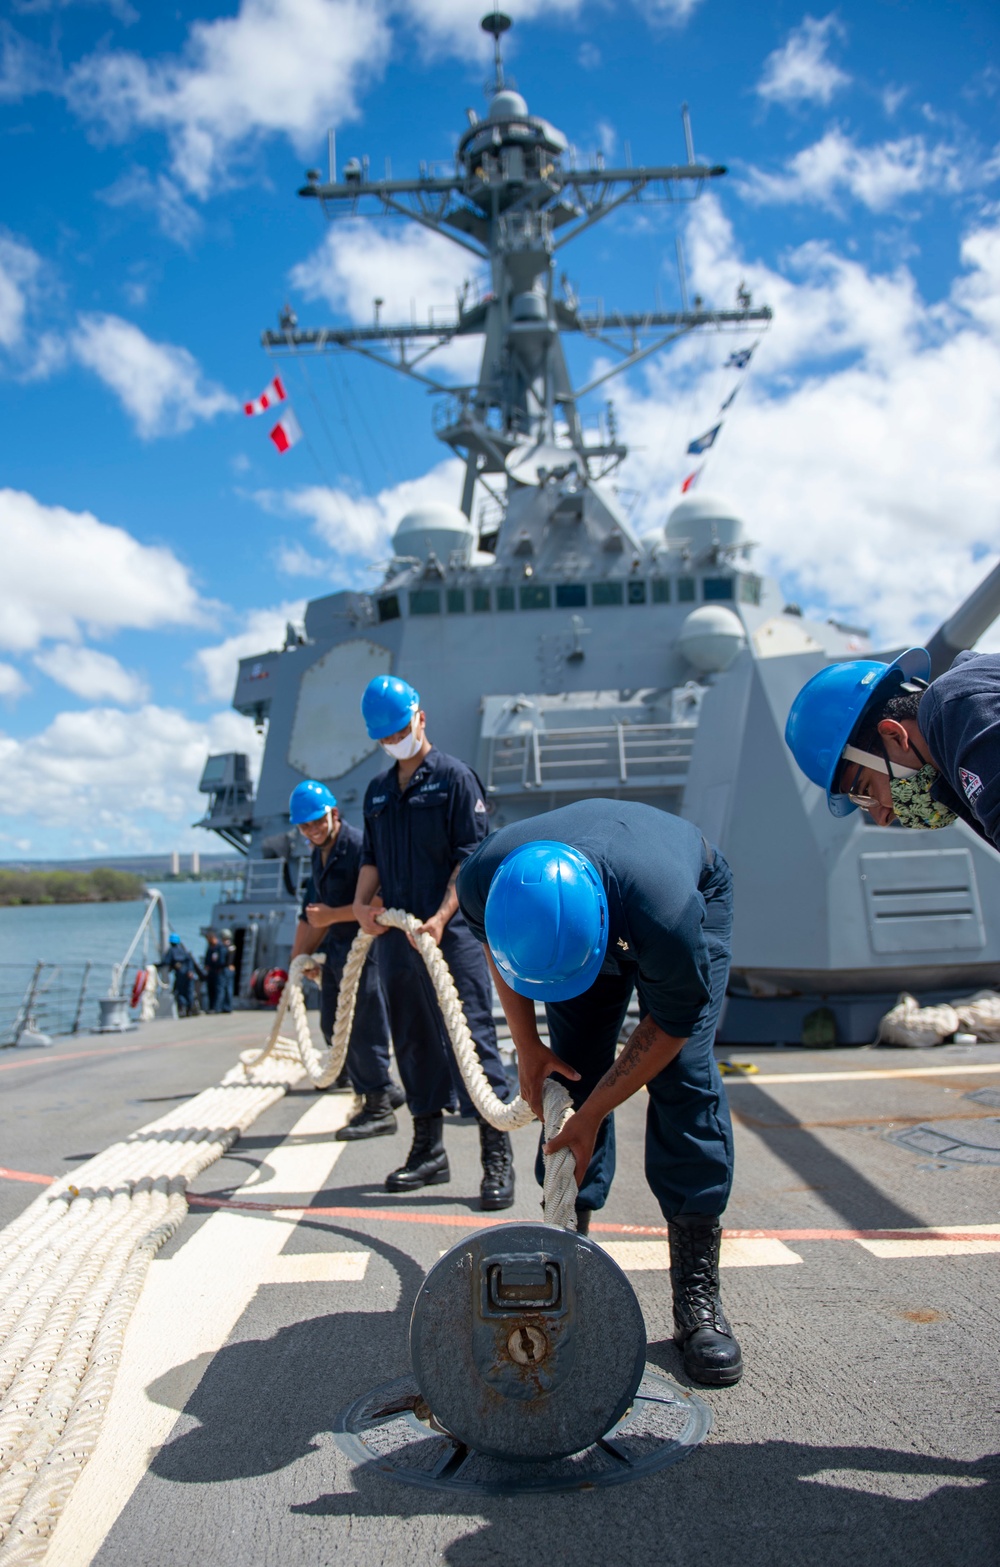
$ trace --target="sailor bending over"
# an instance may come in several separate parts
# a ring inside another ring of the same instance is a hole
[[[794,700],[786,726],[786,740],[802,772],[825,791],[831,812],[838,817],[863,808],[877,826],[941,828],[959,818],[995,847],[1000,847],[1000,656],[961,652],[948,671],[928,685],[930,658],[925,648],[909,649],[891,664],[868,660],[834,664],[814,675]]]
[[[473,934],[485,944],[517,1051],[521,1093],[541,1119],[543,1079],[555,1072],[566,1079],[577,1110],[545,1152],[568,1146],[576,1157],[579,1229],[587,1231],[591,1211],[604,1206],[615,1168],[614,1109],[645,1085],[648,1091],[645,1174],[669,1227],[675,1334],[689,1376],[710,1386],[736,1383],[742,1372],[741,1352],[719,1300],[720,1217],[728,1201],[734,1168],[730,1115],[712,1049],[731,960],[732,893],[730,868],[690,823],[643,804],[597,799],[582,801],[495,831],[462,866],[457,885],[459,904]],[[616,1061],[616,1047],[633,989],[638,993],[641,1019]],[[544,1003],[551,1049],[542,1044],[536,1024],[535,1001]]]
[[[391,1191],[410,1191],[449,1180],[450,1172],[442,1134],[444,1109],[475,1115],[456,1064],[438,1003],[424,961],[404,932],[375,923],[377,891],[385,905],[409,911],[423,922],[420,929],[439,945],[455,983],[479,1058],[495,1094],[506,1102],[510,1091],[497,1049],[489,975],[482,951],[459,912],[454,883],[460,865],[485,835],[487,818],[481,783],[467,765],[431,747],[417,692],[397,677],[381,676],[370,681],[361,702],[369,736],[379,741],[394,764],[369,784],[364,801],[364,843],[354,911],[363,929],[378,938],[382,977],[397,1061],[414,1123],[413,1144],[405,1164],[390,1174],[385,1185]],[[479,1196],[483,1209],[504,1209],[513,1203],[514,1177],[509,1136],[479,1121],[483,1175]]]
[[[305,891],[291,956],[322,951],[320,1025],[325,1042],[330,1045],[345,960],[358,927],[353,910],[353,895],[360,867],[362,838],[360,830],[341,820],[334,795],[325,784],[308,779],[295,787],[290,797],[290,819],[311,846],[311,873]],[[336,1134],[337,1140],[355,1140],[396,1132],[395,1109],[404,1099],[390,1075],[388,1019],[380,983],[377,951],[372,953],[362,969],[346,1063],[347,1082],[333,1086],[351,1086],[363,1101],[361,1109]]]

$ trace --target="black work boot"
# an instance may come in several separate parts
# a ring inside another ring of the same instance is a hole
[[[362,1106],[335,1135],[335,1140],[346,1141],[358,1140],[396,1133],[397,1123],[388,1094],[382,1092],[365,1095]]]
[[[329,1085],[326,1091],[331,1092],[353,1092],[353,1086],[346,1066],[344,1066],[335,1081]]]
[[[483,1174],[480,1190],[480,1207],[485,1211],[506,1209],[514,1204],[514,1176],[512,1148],[509,1135],[480,1120],[479,1131]]]
[[[386,1189],[393,1192],[406,1192],[418,1190],[426,1185],[441,1184],[450,1180],[450,1169],[443,1143],[443,1129],[442,1112],[426,1116],[413,1116],[414,1129],[412,1146],[404,1165],[390,1173],[385,1182]]]
[[[385,1090],[391,1109],[395,1110],[403,1106],[406,1102],[406,1095],[404,1090],[396,1083],[390,1080],[390,1082],[386,1090]]]
[[[695,1381],[706,1386],[725,1386],[739,1382],[743,1369],[741,1350],[722,1309],[719,1291],[719,1262],[722,1228],[717,1216],[696,1214],[680,1216],[669,1222],[670,1265],[674,1316],[674,1342],[682,1349],[685,1372]]]

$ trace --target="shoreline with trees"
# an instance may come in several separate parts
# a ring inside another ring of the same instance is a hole
[[[107,868],[98,868],[85,871],[0,869],[0,907],[99,903],[137,901],[146,895],[146,880],[139,874]]]

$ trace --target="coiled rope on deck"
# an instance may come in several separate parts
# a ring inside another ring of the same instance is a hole
[[[217,1159],[264,1110],[279,1100],[302,1075],[299,1060],[277,1049],[267,1067],[234,1067],[220,1082],[100,1154],[48,1189],[0,1234],[0,1567],[23,1567],[41,1561],[72,1486],[96,1444],[120,1357],[125,1331],[152,1257],[177,1229],[187,1212],[186,1189],[192,1178]]]
[[[323,954],[297,956],[293,961],[267,1045],[259,1056],[246,1055],[245,1060],[260,1063],[273,1049],[297,1049],[304,1067],[319,1089],[335,1083],[345,1064],[353,1024],[361,973],[375,937],[359,930],[348,952],[340,984],[336,1016],[329,1050],[320,1049],[313,1038],[302,988],[308,970],[325,961]],[[385,909],[376,916],[378,923],[401,930],[411,936],[427,967],[461,1075],[476,1111],[494,1128],[507,1132],[523,1127],[535,1118],[531,1107],[519,1096],[506,1104],[496,1095],[479,1060],[460,999],[444,954],[429,935],[419,934],[420,920],[400,909]],[[570,1229],[576,1229],[576,1201],[575,1160],[570,1150],[564,1149],[544,1158],[543,1209],[546,1221]],[[555,1137],[574,1111],[566,1086],[551,1077],[543,1085],[545,1140]],[[294,1024],[294,1039],[281,1032],[289,1012]]]

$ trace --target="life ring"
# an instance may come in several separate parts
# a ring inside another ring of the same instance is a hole
[[[250,988],[253,998],[271,1007],[277,1007],[288,978],[288,972],[279,968],[273,968],[266,970],[256,969],[251,976]]]
[[[147,984],[148,977],[145,969],[141,968],[137,971],[131,995],[130,1007],[134,1009],[138,1006]]]

